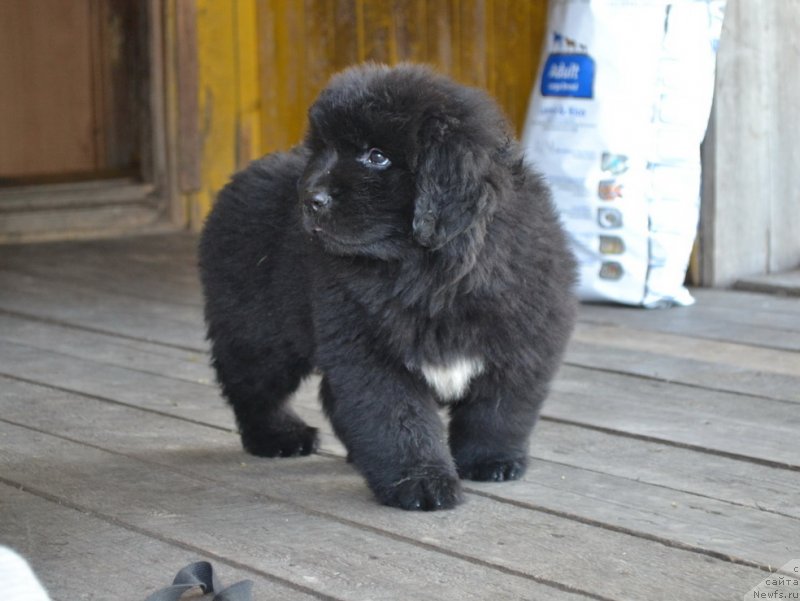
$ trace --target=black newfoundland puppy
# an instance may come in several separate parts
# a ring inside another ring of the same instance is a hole
[[[394,68],[373,65],[353,68],[335,76],[309,110],[309,128],[304,145],[289,152],[269,155],[237,174],[222,192],[207,221],[200,244],[200,263],[209,339],[219,384],[234,410],[245,450],[260,456],[302,456],[316,451],[318,435],[287,406],[287,399],[315,366],[322,372],[321,399],[335,431],[379,501],[409,510],[451,508],[461,500],[460,479],[500,481],[519,478],[526,469],[529,437],[571,332],[576,307],[572,292],[575,267],[548,190],[541,178],[522,164],[521,152],[496,104],[483,92],[456,84],[426,68],[407,65]],[[445,404],[450,412],[448,436],[437,409]]]

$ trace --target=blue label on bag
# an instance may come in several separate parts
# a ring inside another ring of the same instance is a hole
[[[541,96],[571,97],[580,98],[593,98],[593,88],[595,72],[595,62],[589,55],[574,53],[555,53],[549,55],[544,67],[544,72],[541,83]]]

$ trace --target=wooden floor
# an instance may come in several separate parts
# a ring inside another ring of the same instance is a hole
[[[211,559],[226,582],[253,579],[255,601],[310,599],[394,600],[741,599],[771,571],[800,556],[800,299],[743,292],[698,290],[696,307],[657,311],[585,306],[566,360],[533,438],[531,468],[523,481],[501,484],[466,483],[466,503],[456,510],[426,514],[401,512],[376,505],[361,479],[346,462],[319,409],[313,379],[295,399],[301,414],[324,431],[322,453],[310,458],[262,461],[244,454],[208,367],[192,237],[186,234],[133,239],[0,248],[0,541],[26,555],[56,600],[139,600],[170,582],[177,569],[195,559]]]

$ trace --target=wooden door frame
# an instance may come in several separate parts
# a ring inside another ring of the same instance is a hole
[[[128,234],[168,231],[183,228],[187,225],[185,199],[181,194],[177,180],[176,140],[177,134],[178,95],[175,83],[177,74],[174,26],[175,5],[173,0],[147,0],[147,42],[149,70],[147,85],[148,105],[142,154],[141,177],[83,181],[71,183],[31,185],[0,189],[0,243],[38,241],[75,238],[111,237]]]

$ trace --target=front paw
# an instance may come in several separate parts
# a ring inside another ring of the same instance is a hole
[[[429,469],[413,470],[400,478],[386,485],[373,486],[376,495],[383,504],[407,510],[428,511],[453,508],[463,500],[459,479],[454,473],[444,470]]]
[[[244,450],[253,455],[263,457],[286,457],[305,456],[316,452],[319,444],[317,429],[306,425],[283,431],[240,432]]]
[[[457,463],[458,474],[462,478],[477,481],[494,481],[496,482],[519,479],[523,476],[527,468],[527,457],[518,457],[516,458],[507,458],[503,459],[489,458],[462,463]]]

